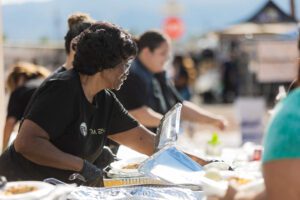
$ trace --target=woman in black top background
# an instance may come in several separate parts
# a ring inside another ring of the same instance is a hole
[[[73,68],[73,63],[75,52],[74,46],[73,43],[75,42],[74,38],[80,34],[80,33],[86,29],[91,26],[91,24],[95,22],[87,13],[76,12],[69,16],[67,21],[68,23],[68,30],[64,38],[65,41],[64,46],[65,46],[66,58],[65,63],[54,71],[54,73],[58,73],[63,71],[68,70]]]
[[[4,128],[3,139],[3,151],[7,147],[10,137],[16,124],[20,121],[23,116],[26,107],[32,95],[42,82],[50,73],[47,69],[41,66],[38,66],[31,63],[25,62],[18,62],[13,65],[11,70],[8,74],[6,81],[6,88],[10,95],[8,104],[7,109],[7,114]]]
[[[223,129],[225,128],[227,121],[221,116],[209,112],[190,102],[183,99],[174,86],[166,76],[166,72],[164,68],[168,60],[170,60],[171,48],[170,39],[160,31],[151,30],[142,34],[137,41],[139,51],[137,58],[133,63],[127,80],[119,91],[115,91],[118,98],[127,110],[140,122],[147,127],[155,129],[159,124],[161,118],[170,108],[178,102],[183,103],[182,114],[182,119],[185,120],[201,124],[209,124],[218,128]]]

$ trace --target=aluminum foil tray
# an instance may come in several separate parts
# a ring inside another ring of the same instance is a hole
[[[131,178],[120,178],[108,179],[104,179],[104,186],[107,187],[125,186],[132,185],[148,185],[146,184],[155,185],[166,185],[167,183],[161,180],[153,178],[147,177],[135,177]]]

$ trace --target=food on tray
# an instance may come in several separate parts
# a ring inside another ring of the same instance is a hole
[[[122,169],[138,169],[138,168],[140,164],[141,163],[132,163],[128,164],[122,167]]]
[[[226,176],[222,176],[220,171],[219,170],[214,168],[211,168],[206,171],[204,176],[209,179],[219,182],[220,181],[227,181],[237,185],[243,185],[251,182],[253,179],[248,178],[235,175]]]
[[[251,182],[253,180],[251,179],[245,178],[233,176],[232,176],[228,178],[227,179],[227,180],[234,183],[235,184],[239,185],[243,185]]]
[[[9,196],[12,195],[27,193],[29,192],[36,191],[38,188],[34,186],[26,185],[19,185],[15,186],[12,186],[4,190],[4,194]]]

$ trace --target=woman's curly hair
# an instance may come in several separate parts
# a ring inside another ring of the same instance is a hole
[[[137,52],[137,46],[131,35],[121,28],[111,23],[107,22],[96,22],[90,27],[84,31],[76,38],[77,42],[76,47],[76,53],[74,59],[73,65],[75,70],[80,73],[88,75],[92,75],[100,71],[107,69],[116,67],[117,65],[131,57],[136,56]]]

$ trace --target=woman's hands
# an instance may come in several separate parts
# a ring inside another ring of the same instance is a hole
[[[212,196],[207,198],[207,200],[233,200],[237,199],[235,197],[237,193],[237,190],[233,187],[229,185],[229,186],[226,193],[224,197],[220,198],[222,197],[214,197]]]
[[[224,130],[228,125],[228,121],[223,117],[222,116],[218,116],[212,121],[211,125],[220,129],[220,130]]]
[[[207,200],[264,200],[266,199],[266,195],[265,191],[257,192],[259,193],[251,192],[252,193],[246,192],[248,193],[242,192],[238,192],[230,183],[229,186],[224,197],[220,198],[221,197],[212,197],[212,196],[207,198]]]

